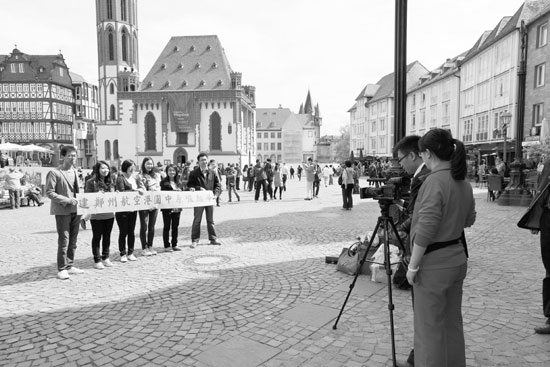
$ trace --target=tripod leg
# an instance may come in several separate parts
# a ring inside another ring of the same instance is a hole
[[[384,239],[384,264],[386,271],[387,278],[388,296],[388,308],[390,315],[391,338],[393,366],[396,366],[395,338],[394,323],[393,313],[394,309],[392,290],[392,271],[390,258],[389,235],[389,229],[390,223],[395,231],[395,227],[391,218],[385,218],[383,223]],[[396,238],[399,238],[398,234]]]
[[[333,329],[337,329],[337,325],[343,312],[349,298],[354,287],[358,277],[360,273],[360,270],[365,261],[369,251],[376,236],[376,233],[378,233],[378,230],[382,223],[382,217],[379,217],[372,236],[367,247],[362,259],[359,263],[358,271],[357,271],[351,284],[350,284],[348,293],[343,304],[336,320],[333,326]]]
[[[402,240],[399,235],[398,231],[394,223],[392,218],[390,217],[388,220],[389,223],[392,229],[394,234],[398,241],[398,246],[404,255],[406,253],[405,249],[406,250]]]

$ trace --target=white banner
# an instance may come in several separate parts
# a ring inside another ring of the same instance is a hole
[[[215,197],[212,191],[148,191],[142,194],[136,191],[129,191],[127,192],[115,192],[79,193],[76,197],[79,202],[78,207],[78,215],[119,212],[158,209],[181,208],[188,208],[202,206],[210,206],[215,204]]]

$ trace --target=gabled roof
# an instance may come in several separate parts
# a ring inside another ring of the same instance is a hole
[[[376,84],[367,84],[360,93],[355,100],[357,100],[361,98],[372,98],[376,93],[380,86]]]
[[[528,22],[537,17],[543,12],[545,12],[550,4],[550,0],[525,0],[525,1],[512,17],[503,17],[495,27],[487,34],[488,31],[484,32],[467,54],[464,59],[464,62],[466,62],[475,56],[488,48],[511,33],[520,28],[522,21]]]
[[[289,108],[256,108],[256,122],[259,130],[272,129],[281,129],[284,124],[292,113]]]
[[[409,93],[433,84],[438,81],[446,78],[451,75],[458,70],[458,66],[468,51],[465,51],[459,55],[458,55],[451,59],[448,59],[436,69],[424,75],[419,79],[417,83],[411,86],[406,92]]]
[[[231,68],[217,35],[204,35],[202,36],[190,36],[172,37],[167,44],[143,81],[140,88],[141,91],[160,91],[175,90],[179,91],[192,90],[224,90],[231,89]]]
[[[383,77],[376,83],[379,87],[372,99],[366,103],[375,102],[382,99],[394,96],[394,72],[388,74]],[[411,85],[417,80],[419,76],[428,72],[428,71],[419,61],[415,61],[406,66],[406,72],[407,86]]]
[[[69,72],[69,73],[73,83],[81,83],[79,84],[86,82],[86,81],[81,75],[76,73],[72,71]]]

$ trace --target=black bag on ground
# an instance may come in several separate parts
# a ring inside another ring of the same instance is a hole
[[[410,289],[411,287],[406,277],[410,260],[408,256],[402,255],[402,259],[399,263],[398,267],[393,277],[393,282],[399,289],[406,290]]]

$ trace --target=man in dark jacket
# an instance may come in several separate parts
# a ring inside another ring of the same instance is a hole
[[[198,166],[189,175],[187,186],[190,191],[212,191],[215,196],[219,196],[221,192],[221,186],[216,172],[208,168],[208,155],[203,152],[197,156]],[[203,212],[206,212],[206,216],[208,235],[211,245],[222,245],[217,239],[214,224],[213,215],[214,209],[213,204],[209,206],[199,207],[194,207],[194,218],[192,226],[192,241],[191,248],[195,248],[198,244],[200,237],[200,228]]]
[[[255,202],[259,200],[260,188],[261,188],[263,192],[263,200],[267,202],[267,176],[263,166],[261,164],[259,159],[257,159],[253,171],[253,176],[255,179],[256,184],[255,197]]]

